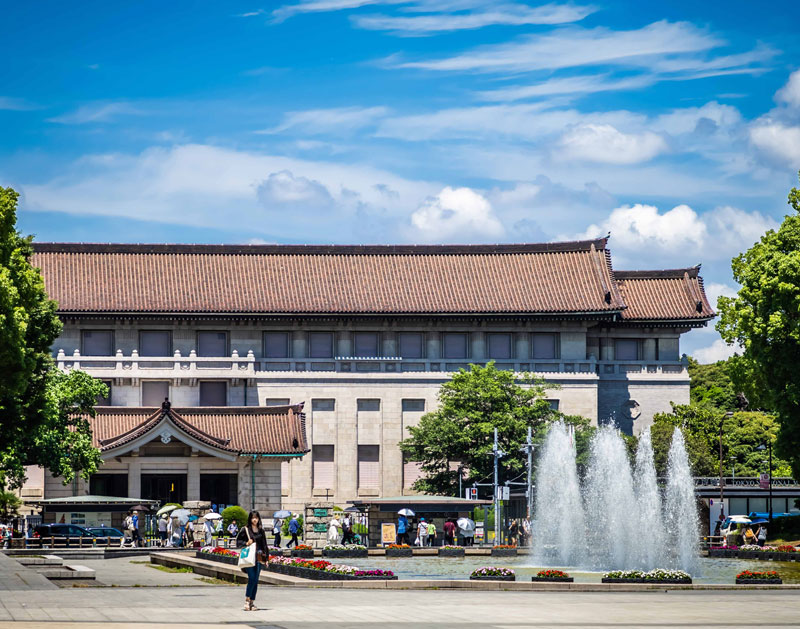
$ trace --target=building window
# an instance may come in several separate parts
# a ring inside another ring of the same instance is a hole
[[[445,333],[443,336],[443,357],[449,359],[464,359],[468,357],[468,333]]]
[[[364,489],[379,489],[380,483],[380,478],[379,445],[358,445],[358,487]]]
[[[405,358],[417,359],[424,358],[424,334],[416,332],[402,332],[398,334],[398,352],[400,357]]]
[[[487,357],[493,359],[512,359],[512,337],[511,333],[489,333],[487,336]]]
[[[201,381],[199,384],[199,406],[209,406],[214,407],[223,406],[227,406],[227,383],[218,381]]]
[[[559,354],[558,339],[558,335],[554,333],[532,333],[531,357],[535,359],[553,359],[558,358]]]
[[[402,412],[425,412],[425,399],[402,399]]]
[[[556,399],[547,399],[546,401],[548,402],[551,411],[558,411],[559,409],[560,400]]]
[[[201,331],[197,333],[197,356],[206,357],[213,357],[228,356],[227,332]]]
[[[312,472],[313,478],[313,487],[319,489],[333,489],[335,477],[334,445],[312,445],[312,454],[313,468]]]
[[[310,358],[333,358],[333,333],[327,332],[313,332],[309,334],[309,350],[308,354]]]
[[[289,358],[289,335],[285,332],[264,332],[264,357],[269,358]]]
[[[335,411],[335,399],[312,399],[312,412],[327,411]]]
[[[357,410],[360,412],[370,412],[380,411],[380,399],[357,399]]]
[[[354,335],[354,357],[378,357],[380,354],[378,347],[379,343],[378,334],[373,332],[356,332]]]
[[[112,406],[112,380],[103,380],[102,382],[107,386],[108,390],[106,397],[98,396],[95,403],[98,406]]]
[[[164,357],[172,355],[171,331],[158,330],[141,330],[139,333],[139,356],[155,356]]]
[[[238,503],[238,475],[225,473],[214,473],[210,474],[200,474],[200,501],[208,501],[212,503],[212,508],[216,507],[218,513],[228,506],[235,505]]]
[[[142,406],[149,407],[160,407],[164,400],[169,398],[169,381],[141,381]]]
[[[114,338],[112,330],[83,330],[81,334],[82,341],[81,354],[88,356],[114,356],[113,343]]]
[[[614,339],[614,350],[615,360],[641,360],[641,348],[642,342],[638,339]]]
[[[93,496],[103,496],[128,498],[128,473],[122,474],[95,474],[90,477],[90,486],[89,493]]]
[[[265,407],[269,407],[289,405],[290,401],[289,398],[267,398],[265,401]]]

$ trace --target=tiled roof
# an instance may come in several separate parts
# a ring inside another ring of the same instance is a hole
[[[599,313],[617,313],[625,308],[613,279],[606,239],[575,242],[511,245],[420,246],[174,245],[120,245],[36,243],[33,264],[41,268],[50,297],[58,301],[60,313],[127,313],[346,314]]]
[[[268,407],[205,407],[183,408],[96,407],[97,415],[93,418],[88,418],[92,429],[94,445],[104,451],[112,450],[154,431],[161,422],[164,414],[181,430],[190,436],[216,449],[239,454],[277,454],[296,455],[308,452],[303,404]],[[155,431],[152,438],[157,438]]]
[[[714,311],[708,301],[703,288],[703,281],[699,274],[699,266],[690,268],[653,271],[615,271],[614,275],[627,308],[622,314],[624,320],[705,320],[715,316]]]

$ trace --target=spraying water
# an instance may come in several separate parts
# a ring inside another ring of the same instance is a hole
[[[665,541],[661,503],[656,477],[650,430],[648,429],[642,432],[639,439],[633,476],[638,513],[637,534],[639,538],[646,541],[638,558],[637,567],[642,569],[661,564],[665,553]]]
[[[698,552],[698,537],[699,525],[696,500],[694,492],[694,485],[682,432],[676,427],[674,431],[668,458],[668,476],[666,494],[665,519],[673,550],[669,557],[671,565],[691,572],[697,566]]]

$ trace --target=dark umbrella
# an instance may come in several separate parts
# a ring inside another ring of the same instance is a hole
[[[130,510],[137,511],[145,511],[145,512],[150,510],[150,508],[144,505],[140,504],[135,506]]]
[[[359,513],[361,512],[359,508],[355,506],[351,506],[344,509],[345,512],[354,512]]]

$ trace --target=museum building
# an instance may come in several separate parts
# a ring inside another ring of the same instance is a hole
[[[687,362],[680,352],[680,335],[713,318],[698,267],[649,271],[613,270],[607,238],[586,241],[511,245],[354,246],[244,245],[160,245],[36,243],[33,264],[41,269],[49,295],[58,302],[64,329],[52,348],[59,369],[81,369],[109,384],[109,397],[100,401],[91,427],[105,463],[89,482],[63,487],[58,479],[45,479],[45,498],[74,494],[121,495],[166,501],[210,500],[215,504],[294,509],[323,498],[343,505],[347,500],[407,495],[419,474],[419,464],[404,459],[398,444],[423,414],[436,408],[438,387],[460,368],[495,361],[498,368],[541,375],[551,386],[547,395],[553,408],[636,433],[651,423],[654,414],[689,400]]]

